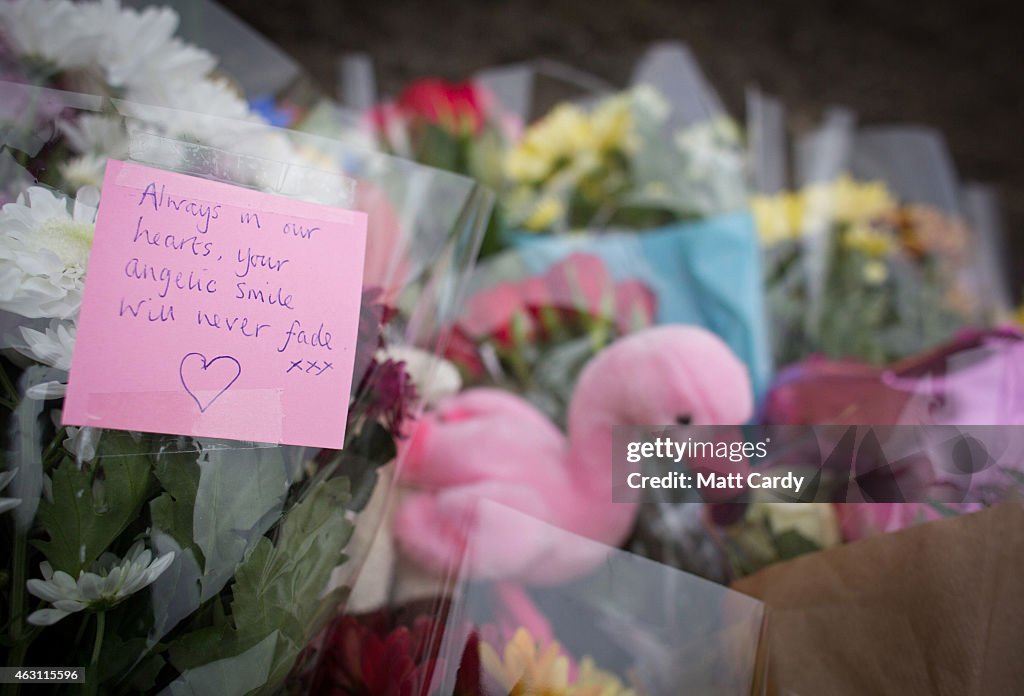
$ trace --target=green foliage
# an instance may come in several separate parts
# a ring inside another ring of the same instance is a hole
[[[192,540],[200,548],[205,559],[202,582],[202,600],[206,601],[216,595],[232,577],[238,564],[253,546],[280,518],[290,481],[282,449],[278,447],[247,449],[212,446],[205,449],[199,461],[200,476],[195,496]]]
[[[283,681],[300,650],[319,628],[321,593],[326,586],[333,568],[342,561],[340,549],[345,547],[353,528],[346,518],[346,506],[349,501],[349,484],[345,478],[335,478],[315,484],[303,500],[296,504],[283,519],[276,542],[260,537],[237,570],[232,588],[231,618],[182,637],[170,647],[171,662],[183,673],[184,679],[201,666],[217,660],[246,659],[247,652],[276,633],[277,638],[270,666],[267,690]]]
[[[777,554],[779,560],[788,560],[809,553],[815,552],[821,550],[821,546],[794,530],[787,530],[775,535],[773,540]]]
[[[139,453],[140,447],[129,433],[109,431],[104,433],[96,460],[92,467],[80,469],[72,459],[65,458],[52,472],[52,502],[44,498],[40,502],[37,518],[49,536],[49,540],[33,542],[56,570],[62,570],[75,577],[99,557],[140,514],[142,506],[152,493],[153,481],[149,456]]]
[[[162,453],[154,467],[154,474],[165,491],[150,502],[150,514],[154,528],[168,533],[182,549],[190,548],[202,565],[201,549],[193,542],[193,518],[200,477],[200,469],[195,451]]]

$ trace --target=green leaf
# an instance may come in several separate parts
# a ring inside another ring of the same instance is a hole
[[[41,500],[37,517],[48,535],[50,540],[33,542],[43,553],[54,568],[67,572],[74,577],[98,558],[138,516],[152,489],[150,457],[141,453],[145,448],[129,434],[111,431],[103,433],[98,454],[91,471],[79,469],[73,460],[66,459],[52,471],[53,501]]]
[[[205,601],[216,595],[233,576],[237,567],[247,552],[280,518],[290,481],[281,447],[246,449],[216,447],[205,449],[199,460],[200,473],[193,511],[193,539],[205,558],[201,600]]]
[[[200,469],[197,459],[195,451],[161,454],[154,468],[154,474],[166,491],[150,502],[150,515],[154,527],[171,535],[181,548],[190,548],[202,564],[203,561],[201,551],[193,540],[193,516],[200,475]]]
[[[158,529],[153,529],[152,538],[154,553],[162,555],[168,552],[175,552],[170,566],[156,580],[152,586],[153,608],[153,625],[150,631],[147,646],[152,648],[181,621],[195,612],[201,605],[200,597],[202,572],[194,554],[194,548],[182,549],[174,538]]]
[[[267,683],[272,658],[280,641],[279,633],[275,631],[247,649],[235,655],[206,662],[194,668],[186,670],[161,693],[173,696],[223,696],[249,693]]]
[[[280,527],[276,544],[263,536],[258,539],[237,571],[232,589],[232,624],[210,627],[182,637],[171,646],[171,661],[180,671],[196,670],[200,665],[242,654],[271,635],[278,635],[266,687],[269,691],[285,678],[299,652],[319,629],[328,613],[322,611],[324,601],[321,596],[333,570],[342,560],[341,550],[347,543],[353,528],[346,518],[349,489],[347,479],[339,477],[315,484],[303,500],[295,505],[284,518]]]
[[[236,655],[245,650],[247,646],[240,646],[230,625],[224,623],[195,630],[174,641],[169,648],[170,661],[174,667],[183,673],[213,661]]]
[[[822,550],[820,546],[811,540],[794,530],[788,530],[775,535],[774,542],[778,555],[781,560],[788,560],[809,553],[811,553]]]
[[[282,638],[275,653],[271,684],[284,679],[298,653],[319,628],[313,621],[320,607],[320,596],[327,584],[332,570],[341,561],[341,552],[351,536],[352,526],[344,516],[349,496],[347,479],[339,477],[319,484],[285,518],[276,544],[271,549],[269,543],[259,544],[237,573],[233,593],[232,613],[239,635],[248,638],[265,635],[272,630],[281,630]]]

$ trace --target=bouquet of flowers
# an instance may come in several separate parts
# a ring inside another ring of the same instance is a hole
[[[813,352],[835,358],[846,357],[877,363],[891,361],[937,345],[978,314],[976,302],[957,273],[968,260],[971,233],[963,222],[927,205],[900,204],[882,181],[858,182],[846,175],[832,183],[810,185],[795,193],[754,197],[752,204],[766,254],[767,301],[773,312],[778,359],[783,365]],[[807,277],[808,255],[820,243],[824,276],[817,280],[819,311],[808,321],[811,288]]]
[[[491,385],[522,395],[556,422],[564,425],[570,399],[580,371],[595,354],[619,337],[654,324],[655,298],[649,287],[637,277],[616,280],[600,257],[582,252],[563,258],[543,274],[521,277],[513,256],[505,255],[484,266],[477,282],[490,281],[472,291],[458,320],[446,355],[462,372],[466,386]],[[504,276],[510,280],[495,280]]]
[[[562,103],[526,130],[521,141],[507,152],[503,166],[508,187],[502,199],[509,225],[533,233],[557,233],[614,227],[637,229],[656,227],[680,220],[701,218],[743,208],[745,191],[740,131],[725,115],[675,132],[664,142],[670,106],[653,86],[642,84],[622,93],[603,98],[590,111],[574,103]]]
[[[656,298],[655,322],[702,325],[723,338],[750,368],[758,393],[768,379],[768,356],[761,301],[759,253],[751,217],[747,213],[747,184],[745,154],[740,135],[684,45],[669,44],[653,47],[636,68],[632,88],[620,93],[599,93],[581,101],[562,103],[528,127],[520,140],[506,152],[498,206],[507,225],[503,238],[531,273],[540,274],[567,257],[580,252],[599,255],[615,278],[642,277]],[[735,271],[727,276],[712,270],[725,267]]]
[[[769,98],[753,95],[750,130],[758,142],[754,164],[762,191],[751,201],[764,249],[766,297],[774,328],[772,339],[776,361],[784,365],[816,352],[832,358],[853,358],[880,365],[928,350],[951,338],[960,326],[989,323],[1000,310],[1000,294],[987,289],[999,285],[983,279],[1001,274],[992,262],[993,234],[979,234],[967,224],[953,167],[941,137],[926,129],[910,127],[855,128],[853,116],[845,110],[832,111],[821,127],[798,140],[792,169],[799,186],[786,192],[785,136],[780,109]]]
[[[493,557],[492,539],[470,533],[463,551],[454,557],[437,594],[423,599],[398,603],[366,614],[341,617],[334,622],[319,649],[318,667],[305,686],[310,693],[506,696],[539,693],[572,696],[634,696],[678,693],[680,683],[706,694],[748,694],[760,684],[756,663],[764,614],[759,603],[701,579],[574,535],[508,508],[481,499],[475,512],[506,530],[508,538],[543,538],[562,555],[556,565],[571,572],[554,583],[534,584],[529,577],[545,572],[537,567],[516,580],[482,581],[479,573]]]
[[[468,180],[331,141],[268,127],[214,70],[214,57],[174,37],[177,15],[168,9],[124,10],[115,2],[73,4],[59,1],[5,3],[0,12],[4,75],[0,167],[0,262],[3,353],[0,380],[9,417],[2,474],[6,581],[2,589],[5,663],[11,667],[45,664],[84,668],[86,692],[235,693],[276,690],[293,668],[301,650],[343,601],[366,549],[348,543],[354,530],[372,529],[378,520],[361,514],[376,485],[378,469],[395,458],[397,445],[431,386],[432,356],[447,338],[434,327],[453,310],[481,234],[488,202]],[[118,157],[289,196],[365,210],[372,219],[344,449],[335,451],[190,437],[61,426],[61,414],[106,161]],[[427,198],[414,201],[401,196],[415,174]]]
[[[498,169],[505,142],[514,132],[515,126],[500,113],[492,97],[485,88],[473,82],[451,83],[436,79],[419,79],[410,84],[392,101],[383,102],[370,110],[368,118],[374,134],[385,151],[432,166],[470,176],[493,188],[498,182]]]

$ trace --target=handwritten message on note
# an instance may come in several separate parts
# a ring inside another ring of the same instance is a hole
[[[65,424],[263,442],[337,448],[343,445],[359,320],[366,227],[366,214],[303,202],[113,159],[107,166],[90,259],[63,417]]]

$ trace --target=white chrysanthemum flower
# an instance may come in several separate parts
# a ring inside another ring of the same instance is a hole
[[[98,191],[89,188],[81,190],[70,213],[66,200],[41,187],[30,187],[15,202],[4,205],[0,213],[0,308],[28,318],[73,318],[80,308],[85,271],[93,236]]]
[[[25,344],[13,346],[15,350],[36,362],[66,371],[70,370],[71,360],[76,331],[76,327],[71,321],[51,319],[49,325],[42,331],[26,327],[18,327]]]
[[[101,187],[105,173],[105,169],[108,159],[120,159],[114,155],[88,154],[70,159],[58,165],[60,172],[65,181],[73,188],[78,189],[88,186]]]
[[[461,389],[462,383],[458,370],[452,363],[429,352],[410,346],[391,346],[386,349],[379,351],[376,357],[380,362],[389,359],[398,362],[404,362],[406,371],[425,405],[432,405],[445,398],[454,395]]]
[[[248,103],[227,81],[219,79],[206,79],[195,81],[185,81],[172,79],[161,83],[153,83],[137,91],[134,97],[142,104],[152,104],[159,108],[149,110],[140,105],[140,113],[145,120],[160,125],[167,135],[205,143],[215,136],[234,137],[236,124],[228,123],[220,119],[263,123],[262,119],[250,109]]]
[[[104,0],[98,3],[81,3],[80,8],[83,24],[104,26],[103,34],[104,40],[96,46],[95,63],[103,69],[105,78],[110,85],[132,91],[155,82],[202,79],[214,69],[217,59],[207,51],[185,43],[174,36],[180,19],[175,11],[166,7],[147,7],[141,10],[122,8],[117,0]]]
[[[47,561],[40,564],[43,579],[32,579],[27,582],[27,590],[36,597],[51,603],[53,607],[34,611],[27,619],[29,623],[42,626],[52,625],[72,613],[84,610],[107,610],[153,582],[171,565],[175,552],[169,552],[154,560],[151,551],[140,541],[133,546],[124,559],[119,562],[114,554],[104,553],[88,572],[80,571],[77,581],[64,571],[54,571]]]
[[[111,158],[124,158],[128,153],[128,139],[122,119],[110,115],[83,113],[73,120],[59,122],[58,126],[73,150],[80,154],[90,154],[105,155]]]
[[[0,497],[0,514],[17,507],[21,502],[21,498],[10,498]],[[0,472],[0,491],[6,488],[17,474],[17,468],[4,472]]]
[[[58,70],[81,67],[91,62],[104,27],[86,25],[83,21],[81,8],[68,0],[14,0],[0,3],[0,29],[8,45],[21,57],[47,64]]]
[[[180,18],[171,8],[150,7],[140,10],[122,7],[117,0],[75,3],[64,0],[15,0],[0,4],[0,22],[6,39],[18,55],[50,65],[57,71],[95,73],[108,85],[131,99],[131,90],[168,79],[202,79],[210,73],[216,64],[216,58],[207,51],[185,43],[174,36]]]

